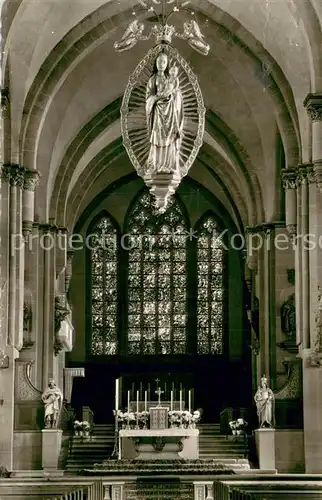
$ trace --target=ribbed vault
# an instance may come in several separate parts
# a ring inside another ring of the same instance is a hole
[[[112,42],[119,38],[132,17],[133,1],[79,0],[37,2],[22,0],[15,8],[7,2],[3,10],[7,20],[4,65],[4,85],[11,86],[10,124],[11,148],[5,161],[17,162],[41,172],[41,185],[37,192],[36,206],[39,217],[73,229],[80,215],[99,192],[122,176],[130,173],[132,169],[121,145],[119,125],[119,108],[122,94],[129,76],[151,45],[140,43],[129,53],[115,55]],[[275,192],[276,180],[280,174],[275,153],[280,136],[284,148],[286,168],[311,159],[308,119],[302,103],[308,92],[322,90],[321,28],[322,12],[317,1],[287,0],[258,2],[246,0],[203,0],[190,2],[196,6],[196,16],[212,49],[207,59],[195,53],[182,42],[176,45],[198,75],[208,111],[205,143],[190,176],[206,186],[225,204],[237,226],[246,226],[279,218],[279,197]]]

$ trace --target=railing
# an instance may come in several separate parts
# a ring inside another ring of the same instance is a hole
[[[43,500],[86,500],[89,498],[87,494],[87,488],[82,488],[75,491],[67,493],[57,497],[48,497]],[[98,498],[97,498],[97,500],[102,500]]]

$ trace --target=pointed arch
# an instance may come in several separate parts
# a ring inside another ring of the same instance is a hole
[[[89,350],[92,355],[113,355],[117,353],[118,349],[118,325],[119,317],[118,310],[119,306],[118,293],[118,240],[119,228],[115,220],[108,212],[104,210],[95,217],[89,226],[86,237],[86,244],[88,261],[89,277],[89,289],[88,312],[87,316],[90,333],[90,348]]]
[[[197,326],[197,350],[198,354],[223,354],[223,345],[225,322],[225,297],[227,292],[225,275],[226,273],[226,247],[224,239],[222,235],[225,234],[224,228],[221,227],[216,216],[213,212],[206,212],[197,222],[195,226],[196,246],[197,286],[196,298],[197,306],[196,310]]]
[[[188,220],[182,205],[177,197],[173,197],[168,210],[160,216],[155,213],[153,206],[153,200],[148,190],[143,189],[131,205],[127,214],[125,230],[128,235],[128,349],[129,355],[138,354],[181,354],[186,352],[187,336],[187,236]]]

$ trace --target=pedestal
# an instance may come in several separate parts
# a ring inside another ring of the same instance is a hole
[[[271,470],[276,468],[275,465],[275,429],[268,428],[264,428],[255,430],[255,435],[257,452],[259,460],[259,469],[267,469]]]
[[[42,468],[47,471],[56,471],[58,468],[59,458],[61,449],[62,435],[63,430],[57,429],[42,429]]]

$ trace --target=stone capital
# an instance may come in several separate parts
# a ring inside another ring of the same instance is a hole
[[[26,190],[34,192],[39,182],[40,175],[38,171],[37,170],[29,169],[25,169],[24,184],[24,190]]]
[[[298,171],[299,170],[291,168],[293,169],[287,169],[282,172],[282,181],[284,189],[296,189],[298,184]]]
[[[314,162],[313,173],[315,181],[321,193],[322,191],[322,158],[321,160],[317,160]]]
[[[12,186],[17,186],[22,188],[24,185],[25,171],[24,167],[21,166],[17,164],[6,164],[2,166],[1,176],[2,175],[3,180]]]
[[[299,184],[306,182],[309,183],[315,183],[316,179],[314,169],[314,165],[310,163],[305,163],[307,164],[300,164],[298,167],[298,180]]]
[[[306,107],[309,117],[312,121],[322,121],[322,94],[320,93],[315,94],[311,93],[309,94],[308,94],[304,101],[304,107]]]
[[[54,225],[47,223],[40,223],[38,227],[44,234],[56,233],[57,231],[57,227]]]

